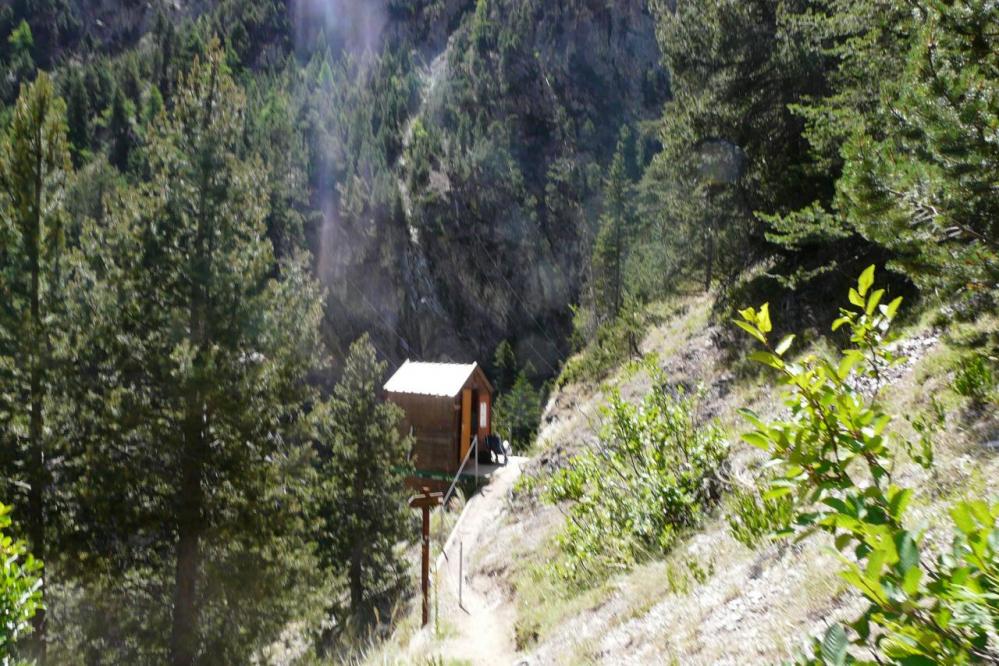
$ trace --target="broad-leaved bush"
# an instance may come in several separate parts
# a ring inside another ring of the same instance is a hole
[[[907,513],[915,491],[896,482],[896,450],[910,450],[890,437],[892,417],[883,406],[877,388],[890,379],[890,368],[900,361],[891,351],[891,327],[902,299],[886,302],[884,289],[874,289],[874,266],[867,269],[849,293],[850,308],[843,309],[833,328],[848,327],[851,345],[834,362],[813,354],[793,361],[786,357],[794,338],[789,335],[775,344],[770,337],[772,326],[767,305],[742,311],[737,323],[764,347],[752,357],[777,371],[785,387],[786,418],[766,422],[748,409],[742,412],[754,428],[742,438],[768,453],[777,474],[764,498],[792,497],[795,507],[790,532],[800,539],[819,530],[832,536],[843,565],[841,576],[866,600],[866,608],[849,624],[832,623],[822,640],[815,640],[802,664],[947,664],[992,663],[999,661],[999,504],[976,500],[959,502],[949,509],[953,525],[950,547],[939,552],[929,546],[924,532]]]
[[[42,581],[40,575],[42,564],[29,553],[24,542],[15,539],[5,532],[11,526],[10,507],[0,504],[0,666],[13,666],[23,663],[15,657],[15,648],[18,641],[30,632],[30,622],[42,605]]]
[[[591,583],[657,554],[667,553],[680,533],[699,524],[706,509],[716,503],[722,487],[719,475],[728,455],[728,446],[718,426],[697,421],[694,399],[670,388],[660,370],[653,369],[653,387],[640,405],[630,403],[614,392],[603,410],[603,425],[596,447],[574,458],[568,467],[554,474],[544,494],[546,501],[566,506],[567,524],[557,538],[563,557],[552,564],[556,576],[577,584]]]

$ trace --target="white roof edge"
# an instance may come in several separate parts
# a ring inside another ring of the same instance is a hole
[[[383,388],[388,393],[423,395],[438,397],[456,397],[472,375],[479,367],[478,363],[467,364],[416,362],[407,359],[385,384]]]

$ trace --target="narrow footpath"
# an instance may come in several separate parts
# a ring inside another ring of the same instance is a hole
[[[438,569],[440,616],[444,636],[436,652],[450,660],[467,661],[475,665],[502,666],[521,663],[517,656],[514,634],[515,609],[500,580],[476,570],[482,545],[486,538],[507,512],[507,498],[528,458],[511,457],[507,465],[498,469],[490,478],[488,484],[469,501],[446,552],[447,558],[440,557]],[[461,602],[459,606],[459,573],[464,573],[464,582],[460,589]]]

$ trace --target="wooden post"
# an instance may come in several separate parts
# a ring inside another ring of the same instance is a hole
[[[429,554],[430,508],[427,504],[422,507],[422,573],[421,580],[423,601],[422,608],[422,626],[426,626],[429,622]]]
[[[431,508],[440,504],[443,496],[441,492],[431,493],[429,488],[424,487],[421,495],[412,497],[409,501],[410,508],[418,508],[422,510],[422,569],[421,584],[423,601],[422,608],[422,626],[426,627],[429,622],[429,555],[430,533],[430,512]]]

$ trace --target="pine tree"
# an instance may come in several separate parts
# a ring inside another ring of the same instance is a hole
[[[57,429],[48,417],[60,384],[58,334],[62,322],[66,264],[65,237],[66,221],[62,204],[65,179],[72,169],[66,136],[65,103],[56,96],[51,79],[41,72],[34,83],[22,87],[10,128],[0,142],[0,303],[0,414],[0,492],[24,509],[20,513],[33,552],[41,559],[47,559],[53,461],[57,458]],[[36,640],[40,642],[40,658],[45,659],[45,616],[43,612],[36,617]]]
[[[785,266],[774,271],[791,289],[808,282],[820,298],[835,295],[848,287],[841,282],[872,263],[886,263],[892,256],[864,235],[843,215],[836,198],[836,184],[844,172],[843,152],[846,140],[862,127],[884,128],[891,124],[891,116],[878,107],[879,87],[898,79],[912,25],[911,9],[896,0],[822,0],[817,3],[787,5],[781,22],[784,43],[799,45],[799,61],[812,62],[815,80],[822,81],[788,108],[805,122],[801,137],[808,142],[808,157],[796,169],[819,186],[802,191],[812,196],[812,201],[797,197],[798,206],[791,205],[759,216],[767,223],[766,239],[778,248]]]
[[[153,83],[154,87],[158,88],[165,101],[169,102],[172,96],[175,76],[175,59],[177,55],[177,37],[176,30],[172,22],[166,16],[162,10],[158,10],[153,30],[153,34],[157,49],[155,56],[155,67]]]
[[[67,101],[67,113],[68,137],[70,142],[74,166],[78,168],[83,162],[90,148],[92,137],[90,100],[83,75],[79,68],[73,67],[67,75],[68,80],[66,93]]]
[[[308,258],[297,254],[278,267],[266,234],[267,198],[259,186],[260,161],[241,158],[245,99],[224,66],[222,52],[214,43],[204,60],[198,58],[175,92],[173,108],[156,119],[149,135],[150,181],[137,192],[109,193],[114,207],[105,223],[88,222],[82,235],[88,266],[77,274],[77,306],[90,313],[93,326],[83,333],[88,383],[78,393],[88,435],[79,443],[81,466],[76,477],[90,497],[77,519],[101,571],[111,572],[99,585],[121,608],[107,609],[108,617],[126,635],[138,612],[150,638],[140,645],[124,644],[115,660],[124,663],[246,663],[257,650],[274,640],[288,622],[310,611],[323,589],[305,535],[303,506],[312,488],[306,409],[316,397],[306,378],[320,364],[322,303],[319,287],[308,275]],[[122,583],[132,575],[152,579],[152,594]]]
[[[27,22],[22,20],[14,30],[6,37],[9,60],[6,64],[6,71],[0,79],[0,100],[8,102],[12,100],[17,93],[19,85],[30,81],[35,71],[35,62],[33,56],[35,48],[35,41],[30,27]]]
[[[137,108],[141,108],[143,87],[142,77],[140,73],[137,58],[133,57],[129,57],[125,61],[122,69],[119,75],[119,83],[118,87],[122,90],[128,100]]]
[[[518,373],[518,369],[516,355],[512,346],[508,340],[503,340],[497,347],[494,354],[493,364],[494,372],[493,382],[494,388],[497,394],[502,394],[512,388],[516,380]]]
[[[156,118],[164,109],[164,100],[157,86],[151,85],[144,113],[144,119],[147,126],[151,125]]]
[[[625,298],[624,269],[634,224],[631,196],[632,184],[628,179],[625,157],[626,146],[631,138],[628,128],[623,128],[617,151],[612,162],[604,194],[604,210],[601,219],[601,226],[594,244],[593,261],[596,272],[596,295],[598,316],[603,320],[613,320],[621,310]]]
[[[525,450],[533,443],[542,414],[541,394],[530,381],[525,370],[518,373],[511,389],[499,397],[494,408],[494,420],[496,432],[510,441],[515,450]]]
[[[112,98],[110,119],[108,125],[110,136],[110,144],[109,161],[122,172],[127,171],[129,158],[134,142],[130,109],[130,105],[120,87],[116,87]]]
[[[307,177],[307,150],[301,134],[293,122],[297,114],[291,105],[290,96],[281,83],[275,83],[274,88],[267,92],[266,97],[254,101],[254,106],[248,116],[250,145],[257,147],[262,162],[267,165],[267,185],[269,200],[269,212],[267,222],[268,235],[278,258],[293,256],[305,247],[305,227],[309,201]]]
[[[374,348],[366,335],[352,344],[344,364],[343,373],[328,403],[319,410],[317,418],[323,463],[319,471],[324,483],[319,509],[321,523],[320,550],[326,566],[335,571],[346,563],[351,615],[362,624],[371,620],[376,609],[384,610],[397,591],[406,567],[395,545],[412,538],[406,500],[405,478],[412,439],[400,433],[401,409],[380,399],[380,392],[387,365],[378,361]]]
[[[664,110],[660,131],[663,148],[648,171],[644,188],[662,212],[665,241],[687,254],[687,269],[703,269],[704,282],[709,288],[719,274],[728,279],[764,256],[792,257],[789,266],[781,266],[777,272],[795,272],[803,255],[785,251],[778,243],[768,242],[760,219],[799,210],[817,200],[828,201],[832,179],[824,170],[811,168],[812,158],[803,135],[805,123],[790,107],[826,91],[825,62],[819,46],[798,37],[797,12],[808,13],[809,2],[700,0],[678,3],[653,0],[659,23],[659,39],[671,78],[672,98]]]
[[[994,185],[999,181],[999,146],[992,135],[999,124],[999,32],[999,8],[982,0],[963,0],[957,3],[926,6],[902,44],[908,49],[903,67],[879,81],[875,107],[865,113],[864,107],[854,108],[855,128],[843,146],[845,165],[837,189],[837,205],[849,222],[866,237],[891,251],[896,258],[895,265],[921,287],[963,287],[990,289],[999,283],[999,196]],[[898,11],[909,11],[905,4]]]

